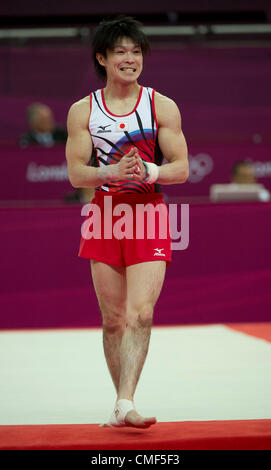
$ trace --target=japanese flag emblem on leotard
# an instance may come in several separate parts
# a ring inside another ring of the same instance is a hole
[[[118,132],[122,132],[130,130],[128,129],[129,125],[128,127],[128,122],[122,121],[120,121],[116,123],[116,129]]]

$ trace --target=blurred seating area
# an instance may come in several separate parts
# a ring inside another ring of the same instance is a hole
[[[270,47],[235,45],[222,44],[223,46],[208,43],[201,45],[185,45],[175,39],[173,43],[166,46],[157,43],[153,44],[152,54],[145,59],[145,67],[141,80],[142,84],[151,86],[175,100],[182,112],[183,128],[188,144],[190,164],[190,176],[187,185],[163,188],[168,197],[196,198],[209,198],[210,188],[213,184],[231,183],[231,170],[236,161],[245,160],[250,162],[253,166],[258,183],[263,184],[269,191],[271,187],[271,134],[270,130],[271,114],[271,102],[270,88],[271,74]],[[35,199],[44,190],[44,198],[59,199],[59,189],[65,180],[63,172],[53,176],[55,191],[45,182],[29,182],[28,174],[40,167],[46,172],[52,172],[51,166],[65,169],[65,137],[56,145],[29,145],[21,150],[22,137],[28,130],[27,111],[33,103],[40,102],[53,111],[55,123],[65,130],[68,110],[73,102],[104,85],[96,78],[91,64],[89,46],[59,47],[40,46],[0,47],[0,97],[2,105],[0,109],[0,157],[6,171],[1,173],[1,200],[14,199]],[[72,190],[66,175],[65,192]],[[18,172],[14,173],[14,164]]]
[[[27,2],[1,3],[0,8],[0,195],[1,226],[0,233],[3,278],[1,285],[0,304],[2,312],[0,328],[30,328],[99,326],[101,321],[97,303],[90,282],[89,262],[78,258],[82,205],[92,198],[92,190],[73,189],[69,182],[65,158],[66,118],[71,104],[104,85],[95,75],[91,62],[90,43],[94,27],[103,16],[124,12],[142,20],[151,43],[151,55],[145,57],[140,84],[152,87],[174,100],[180,108],[184,134],[188,143],[190,175],[185,185],[170,185],[162,187],[167,203],[189,203],[189,246],[185,251],[175,250],[172,264],[167,271],[167,287],[157,305],[156,323],[178,324],[270,320],[270,219],[271,203],[268,196],[271,191],[271,3],[264,0],[205,2],[200,0],[178,1],[156,2],[150,6],[142,0],[130,5],[121,0],[115,5],[105,0],[102,5],[88,1],[50,2],[42,3],[31,0]],[[266,198],[259,198],[255,185],[265,192]]]
[[[167,200],[190,202],[223,202],[221,186],[231,184],[231,172],[237,161],[243,161],[252,166],[256,183],[262,185],[267,192],[271,190],[271,97],[270,92],[271,70],[271,5],[267,0],[251,1],[210,1],[192,0],[188,3],[170,0],[165,4],[159,1],[149,7],[143,0],[139,0],[136,5],[128,5],[122,0],[114,7],[106,0],[102,6],[84,0],[79,3],[72,0],[64,5],[50,2],[43,5],[31,0],[25,6],[16,0],[10,5],[3,3],[0,7],[0,158],[5,171],[1,173],[0,205],[5,206],[13,203],[41,204],[45,201],[61,203],[85,201],[88,196],[80,191],[74,191],[68,181],[65,160],[66,120],[68,111],[72,103],[104,85],[96,78],[91,62],[90,44],[94,28],[103,17],[120,13],[130,14],[143,22],[145,31],[150,38],[152,53],[145,58],[144,70],[140,80],[141,84],[152,87],[175,100],[181,110],[184,132],[189,148],[190,176],[187,184],[162,188]],[[220,197],[212,197],[214,188],[218,188]]]
[[[151,86],[175,100],[182,112],[183,128],[189,148],[190,176],[186,185],[162,188],[168,200],[213,201],[211,188],[215,185],[231,184],[231,171],[237,161],[246,161],[252,166],[257,183],[269,192],[271,188],[271,131],[271,97],[270,92],[271,70],[270,54],[271,46],[271,11],[270,2],[259,0],[256,5],[252,0],[227,2],[193,0],[188,3],[169,0],[165,8],[164,2],[156,2],[151,8],[141,0],[129,7],[121,0],[113,13],[111,3],[106,0],[102,6],[84,1],[80,2],[70,1],[64,5],[51,2],[42,5],[31,0],[25,5],[15,1],[12,5],[0,4],[0,158],[5,171],[1,173],[1,205],[11,201],[49,201],[79,202],[86,199],[69,185],[65,168],[66,116],[72,103],[103,85],[95,76],[90,57],[90,42],[96,24],[105,16],[125,12],[142,21],[151,43],[152,53],[146,58],[141,84]],[[56,128],[49,130],[48,125],[50,118]],[[36,124],[38,113],[41,124]]]

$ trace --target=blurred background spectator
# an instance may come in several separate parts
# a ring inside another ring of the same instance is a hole
[[[240,162],[236,162],[232,169],[232,175],[231,175],[233,184],[234,183],[241,184],[255,184],[256,182],[253,165],[249,162],[243,161],[238,161]]]
[[[57,144],[66,144],[67,132],[65,128],[55,124],[53,112],[49,107],[42,103],[34,103],[27,107],[26,117],[29,129],[26,133],[22,135],[19,141],[19,145],[22,147],[26,147],[32,145],[41,145],[47,147],[51,147]]]
[[[259,184],[255,176],[255,171],[252,163],[248,161],[237,161],[233,166],[231,172],[231,183],[227,184],[212,184],[210,187],[210,199],[212,202],[235,201],[259,201],[266,202],[270,200],[270,194],[263,184]]]

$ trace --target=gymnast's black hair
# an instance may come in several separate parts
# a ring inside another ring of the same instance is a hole
[[[114,47],[118,39],[125,37],[132,39],[134,43],[140,47],[143,55],[149,52],[150,48],[148,40],[141,28],[143,24],[132,17],[121,15],[114,18],[107,18],[100,22],[92,40],[92,57],[95,69],[96,72],[99,78],[106,78],[106,71],[104,67],[100,65],[96,57],[96,53],[101,53],[105,58],[108,50],[113,50]]]

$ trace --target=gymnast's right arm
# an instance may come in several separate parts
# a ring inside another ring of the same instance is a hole
[[[135,155],[136,149],[130,151],[116,164],[105,165],[101,167],[92,167],[88,165],[92,153],[93,147],[91,136],[88,128],[89,114],[89,101],[85,98],[71,105],[68,115],[67,122],[68,137],[66,147],[66,156],[69,179],[71,184],[74,188],[87,188],[100,186],[107,182],[122,179],[130,179],[136,163]]]
[[[98,168],[88,166],[92,151],[93,148],[92,141],[88,128],[89,110],[89,103],[87,106],[87,100],[83,99],[73,104],[70,109],[68,114],[67,123],[68,137],[66,145],[66,156],[69,179],[71,184],[74,188],[82,188],[99,186],[105,182],[98,175]]]

